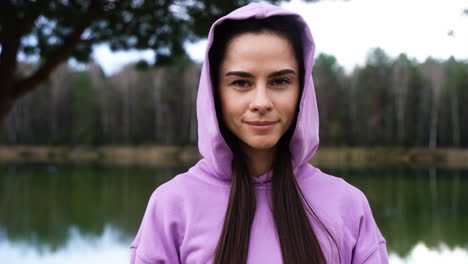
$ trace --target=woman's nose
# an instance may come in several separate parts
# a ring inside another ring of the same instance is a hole
[[[254,93],[251,103],[250,108],[252,112],[258,112],[261,114],[266,113],[271,111],[273,107],[272,102],[267,90],[267,87],[263,86],[257,86]]]

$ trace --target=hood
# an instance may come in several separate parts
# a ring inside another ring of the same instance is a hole
[[[312,70],[315,46],[310,30],[303,18],[296,13],[272,5],[261,3],[251,3],[232,12],[214,22],[209,32],[206,51],[199,84],[197,99],[198,141],[199,152],[203,157],[202,161],[204,170],[208,170],[208,173],[224,181],[230,181],[232,174],[231,162],[232,160],[232,153],[220,132],[215,108],[213,91],[211,83],[210,74],[209,58],[208,54],[214,38],[214,29],[225,20],[241,20],[254,17],[260,19],[273,16],[286,15],[298,21],[302,25],[304,58],[304,85],[299,105],[299,111],[295,129],[289,146],[292,157],[292,164],[295,174],[299,168],[310,160],[318,147],[319,141],[319,120],[314,85],[312,79]],[[259,177],[258,182],[266,179],[268,173]]]

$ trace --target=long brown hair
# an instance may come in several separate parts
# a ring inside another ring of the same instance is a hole
[[[232,180],[230,194],[222,231],[216,249],[214,264],[246,263],[248,254],[251,227],[254,219],[256,208],[255,186],[249,173],[245,156],[241,151],[238,138],[230,132],[223,123],[218,90],[219,68],[223,60],[228,42],[234,37],[244,33],[250,33],[271,32],[285,38],[292,44],[299,69],[301,95],[304,83],[304,68],[302,38],[302,33],[296,21],[287,16],[274,16],[264,19],[226,20],[215,28],[214,39],[209,52],[210,68],[215,104],[220,130],[233,154],[232,167]],[[326,260],[312,226],[308,218],[305,208],[326,232],[338,248],[336,241],[327,227],[323,224],[305,198],[296,181],[292,167],[289,146],[296,122],[294,122],[291,127],[281,138],[277,144],[277,148],[272,167],[272,212],[282,252],[283,263],[326,263]]]

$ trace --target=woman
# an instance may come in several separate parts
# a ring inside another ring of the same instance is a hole
[[[199,150],[203,157],[194,167],[157,188],[151,197],[139,231],[132,245],[131,263],[354,263],[388,263],[385,241],[374,220],[367,200],[363,193],[343,180],[326,174],[308,163],[318,146],[318,113],[311,74],[314,51],[314,43],[308,27],[299,15],[271,5],[254,3],[238,9],[216,21],[209,32],[207,52],[201,75],[197,100]]]

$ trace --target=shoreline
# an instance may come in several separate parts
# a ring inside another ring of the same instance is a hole
[[[114,165],[170,166],[182,164],[189,165],[198,161],[201,157],[196,146],[162,146],[156,145],[134,146],[103,146],[95,147],[79,146],[75,147],[63,146],[10,146],[0,145],[0,162],[4,163],[13,162],[53,162],[57,163],[70,162],[93,162]],[[310,162],[314,165],[320,167],[345,168],[364,168],[401,166],[418,168],[423,167],[468,169],[468,149],[450,148],[438,148],[434,149],[422,148],[378,147],[320,147]]]

